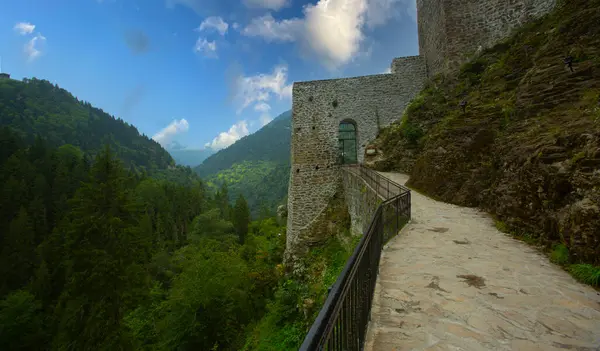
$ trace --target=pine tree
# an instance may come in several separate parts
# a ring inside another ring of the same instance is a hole
[[[31,276],[35,263],[36,256],[35,251],[34,238],[35,234],[28,213],[22,206],[16,217],[11,221],[8,232],[3,244],[0,261],[0,274],[2,281],[0,288],[0,293],[21,288],[26,284]]]
[[[236,202],[233,212],[233,217],[232,219],[236,233],[238,237],[240,243],[243,244],[247,235],[248,231],[248,227],[250,222],[250,213],[248,205],[243,195],[239,195]]]
[[[119,329],[121,319],[128,309],[133,307],[145,284],[146,276],[139,264],[148,260],[147,243],[137,222],[130,191],[125,185],[127,180],[123,168],[107,147],[97,158],[91,170],[90,182],[83,184],[71,202],[72,210],[64,229],[66,253],[65,262],[68,278],[58,303],[59,331],[55,338],[53,347],[71,350],[96,349],[118,349],[123,347]]]

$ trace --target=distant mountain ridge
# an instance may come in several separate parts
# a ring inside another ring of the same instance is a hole
[[[174,142],[164,147],[174,159],[178,165],[193,167],[199,166],[205,159],[209,157],[215,153],[215,151],[211,149],[190,149],[185,147],[176,142]]]
[[[175,162],[169,153],[158,143],[147,136],[139,133],[136,127],[110,115],[86,102],[78,99],[67,91],[45,80],[33,78],[24,80],[0,79],[0,126],[9,127],[21,135],[26,142],[32,143],[38,134],[54,147],[69,144],[77,147],[92,157],[97,154],[108,144],[115,155],[123,161],[128,168],[153,172],[174,167]]]
[[[252,211],[253,215],[257,215],[263,207],[273,211],[278,204],[282,203],[287,194],[290,164],[291,118],[291,111],[286,111],[256,132],[242,138],[232,145],[210,156],[199,166],[194,169],[211,187],[215,188],[226,182],[230,193],[230,200],[234,200],[239,194],[244,194]]]

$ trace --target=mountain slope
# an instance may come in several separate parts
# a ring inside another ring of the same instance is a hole
[[[509,39],[484,52],[462,67],[459,72],[436,77],[408,108],[402,122],[385,129],[375,143],[382,153],[370,162],[380,170],[398,170],[412,174],[408,185],[438,199],[462,205],[481,207],[498,217],[498,227],[506,228],[521,237],[543,243],[548,249],[561,244],[570,254],[570,263],[600,263],[600,25],[600,0],[571,0],[561,2],[552,14],[526,26]],[[564,62],[566,56],[573,57],[573,72]],[[461,101],[469,102],[465,112],[458,106]]]
[[[199,166],[204,160],[210,156],[215,153],[212,149],[188,149],[183,147],[177,143],[173,143],[165,148],[173,158],[178,165],[193,167]]]
[[[290,163],[291,117],[291,111],[287,111],[253,134],[246,136],[227,148],[220,151],[206,159],[195,171],[205,180],[209,186],[217,187],[226,182],[231,195],[229,200],[233,200],[242,193],[247,200],[254,216],[258,213],[262,205],[271,211],[282,202],[287,193]]]
[[[70,93],[47,81],[33,78],[21,80],[0,79],[0,126],[7,126],[18,132],[28,143],[32,143],[36,135],[40,135],[53,147],[69,144],[76,146],[92,157],[99,153],[107,143],[113,152],[129,167],[154,171],[174,165],[174,159],[158,143],[146,136],[140,134],[136,128],[120,119],[112,116],[86,102],[79,100]]]

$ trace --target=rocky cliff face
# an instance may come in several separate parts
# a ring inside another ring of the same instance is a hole
[[[384,130],[374,144],[379,150],[378,156],[364,156],[376,169],[404,171],[411,174],[410,185],[438,199],[467,206],[479,206],[495,215],[513,230],[532,235],[547,244],[561,242],[570,248],[573,260],[600,264],[600,24],[600,0],[573,0],[559,5],[552,14],[521,29],[511,38],[480,54],[454,74],[436,77],[406,111],[402,121]],[[570,62],[573,70],[564,62]]]

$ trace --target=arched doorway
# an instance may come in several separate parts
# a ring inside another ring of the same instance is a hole
[[[356,132],[356,126],[353,122],[347,121],[342,121],[339,126],[338,134],[339,152],[339,158],[341,164],[354,164],[358,163],[357,153]]]

